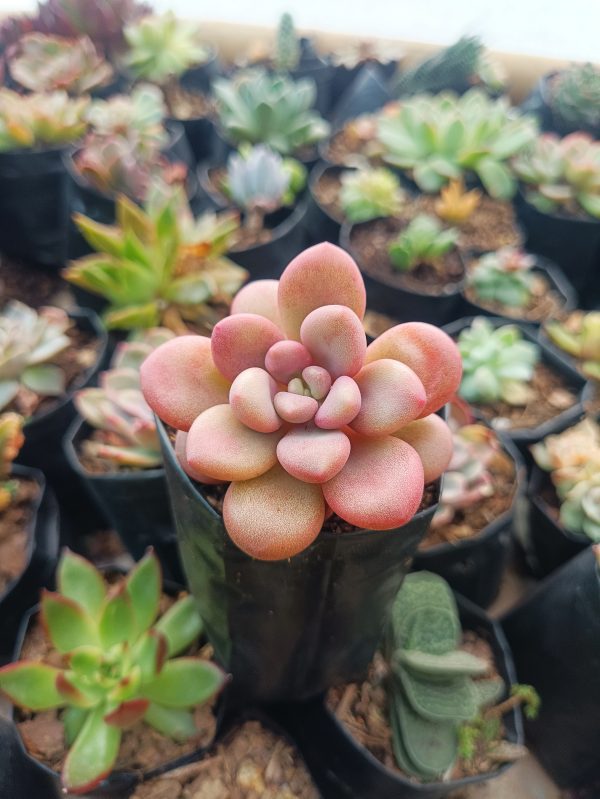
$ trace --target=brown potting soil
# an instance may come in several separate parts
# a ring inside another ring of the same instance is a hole
[[[425,295],[440,296],[456,293],[466,271],[457,251],[453,249],[443,257],[440,270],[428,264],[420,264],[408,272],[403,272],[394,268],[388,254],[388,248],[406,226],[408,220],[387,218],[375,220],[354,229],[351,236],[351,245],[356,254],[359,265],[367,274],[379,282],[392,287],[406,290]]]
[[[534,393],[533,398],[524,406],[514,406],[502,401],[489,404],[471,403],[488,421],[492,422],[495,428],[500,430],[518,430],[528,428],[534,428],[541,424],[550,420],[558,414],[574,405],[577,400],[575,393],[563,376],[549,367],[545,363],[541,362],[536,365],[532,379],[529,384]]]
[[[3,255],[0,259],[0,305],[6,300],[12,299],[17,300],[37,309],[41,306],[55,304],[56,299],[61,295],[66,295],[72,300],[70,290],[61,278],[59,274],[33,267],[24,262],[18,261]]]
[[[356,165],[358,160],[363,160],[368,157],[368,150],[372,139],[357,135],[356,130],[356,120],[353,120],[351,125],[346,124],[332,136],[325,151],[325,156],[332,164],[341,165]],[[374,118],[369,115],[364,115],[361,119],[361,123],[364,119],[364,126],[366,131]],[[374,128],[372,132],[372,138],[376,137]]]
[[[586,397],[585,406],[586,412],[593,417],[597,417],[600,416],[600,383],[597,381],[591,381],[592,389]]]
[[[299,754],[288,741],[266,728],[258,721],[251,720],[244,723],[215,747],[213,751],[203,759],[167,773],[159,778],[139,785],[131,799],[318,799],[319,795]]]
[[[63,370],[66,380],[66,394],[75,390],[83,383],[84,374],[94,365],[97,358],[100,344],[95,334],[80,329],[74,324],[66,333],[72,343],[64,350],[51,359],[48,363],[55,364]],[[60,397],[42,397],[22,386],[15,398],[4,410],[9,411],[14,411],[26,417],[37,415],[47,412],[64,400],[64,394]]]
[[[165,88],[165,100],[170,113],[175,119],[182,120],[187,120],[211,117],[214,112],[214,103],[211,99],[200,93],[188,90],[183,87],[178,83],[174,83]]]
[[[34,514],[34,506],[39,496],[39,486],[34,480],[16,479],[16,492],[8,508],[0,512],[0,595],[4,592],[10,583],[22,573],[26,564],[30,525]]]
[[[367,335],[373,338],[376,338],[390,328],[400,324],[400,321],[384,314],[367,309],[363,322],[363,327]]]
[[[502,451],[497,453],[488,467],[493,479],[494,492],[492,496],[484,498],[467,508],[457,510],[452,522],[435,529],[430,527],[424,539],[419,546],[419,550],[427,550],[442,544],[455,543],[475,537],[481,533],[486,526],[498,518],[510,508],[516,488],[514,462]]]
[[[558,293],[552,289],[548,281],[542,275],[535,275],[532,283],[530,300],[527,306],[516,307],[503,304],[495,301],[483,300],[478,297],[473,286],[466,286],[464,293],[469,301],[497,315],[501,315],[516,319],[534,322],[540,322],[555,319],[561,319],[563,315],[564,301]]]
[[[148,725],[139,723],[124,731],[115,769],[136,770],[149,770],[210,745],[216,732],[216,721],[213,710],[213,703],[208,703],[193,711],[197,734],[184,742],[178,742],[162,735]],[[60,711],[54,710],[33,714],[18,710],[16,714],[17,726],[27,751],[38,760],[55,770],[60,770],[68,752],[65,741],[63,724],[60,720]],[[53,651],[42,625],[36,620],[30,627],[26,636],[21,654],[22,659],[44,662],[57,667],[66,665],[63,656]],[[212,647],[207,644],[200,649],[193,645],[187,654],[195,654],[208,661],[212,656]],[[162,615],[176,600],[164,593],[161,598],[160,611]],[[110,582],[116,583],[122,578],[118,577]]]
[[[416,778],[407,775],[398,767],[393,752],[391,727],[388,720],[388,707],[387,683],[390,676],[390,670],[381,653],[376,653],[370,666],[366,679],[361,683],[353,683],[338,687],[331,688],[326,695],[326,704],[357,742],[363,746],[386,767],[412,781],[417,782]],[[487,773],[496,769],[500,764],[490,757],[490,751],[496,743],[500,743],[501,739],[496,742],[491,742],[488,751],[472,761],[466,762],[458,760],[448,779],[457,779],[466,776]],[[492,651],[488,643],[473,632],[464,631],[461,648],[487,661],[490,669],[481,679],[499,678],[495,665]]]
[[[328,170],[323,173],[315,184],[313,189],[313,193],[315,198],[319,204],[330,216],[341,224],[346,220],[340,200],[341,181],[340,175]]]
[[[518,246],[522,244],[522,237],[516,224],[516,220],[512,204],[494,199],[482,193],[480,203],[471,216],[459,227],[460,233],[459,246],[464,250],[492,251],[504,246]],[[426,213],[436,216],[435,207],[438,200],[436,195],[421,194],[413,200],[408,202],[402,212],[410,218],[422,213]]]

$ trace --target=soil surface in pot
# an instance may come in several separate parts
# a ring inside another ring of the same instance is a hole
[[[66,295],[73,305],[72,295],[59,274],[33,267],[24,262],[15,260],[5,256],[0,256],[0,304],[9,299],[17,300],[35,308],[45,305],[56,304],[58,297]]]
[[[138,786],[131,799],[318,799],[319,795],[299,754],[286,740],[266,728],[258,721],[251,720],[244,723],[223,741],[205,758],[167,773],[159,778]]]
[[[488,525],[508,510],[511,506],[516,488],[514,462],[505,452],[499,451],[487,467],[493,479],[494,495],[484,498],[467,508],[457,510],[452,522],[436,528],[430,527],[425,537],[419,546],[420,551],[427,550],[442,544],[454,544],[477,536]]]
[[[341,224],[345,221],[345,215],[340,201],[341,179],[340,175],[328,170],[323,173],[315,184],[313,190],[313,194],[317,202],[328,215]]]
[[[331,688],[326,696],[326,704],[357,742],[363,746],[378,760],[391,771],[401,774],[406,779],[417,783],[416,778],[407,775],[398,767],[393,752],[391,727],[388,720],[388,699],[386,685],[390,675],[389,667],[381,654],[376,653],[364,682]],[[503,741],[500,737],[486,746],[480,746],[474,759],[467,761],[459,758],[447,780],[455,780],[467,776],[489,773],[497,769],[507,758],[502,757]],[[499,678],[492,651],[488,643],[473,632],[465,631],[461,648],[489,662],[489,670],[481,679]],[[515,751],[509,758],[514,759]]]
[[[596,381],[591,381],[591,385],[592,387],[588,395],[584,404],[585,406],[586,412],[596,418],[600,417],[600,383]]]
[[[495,301],[483,300],[478,297],[473,286],[466,286],[464,292],[465,297],[471,302],[489,311],[494,314],[531,322],[541,322],[551,319],[561,319],[563,315],[564,301],[558,293],[553,290],[548,280],[542,275],[538,273],[533,276],[530,301],[527,306],[508,306]]]
[[[479,205],[470,217],[459,227],[460,233],[459,245],[464,250],[492,251],[504,246],[519,246],[522,242],[522,237],[516,222],[515,214],[511,204],[494,199],[482,193]],[[436,215],[435,207],[438,201],[438,196],[422,194],[407,203],[404,213],[410,218],[423,213]]]
[[[212,743],[216,729],[216,721],[211,702],[196,709],[194,716],[197,732],[195,736],[183,742],[177,742],[159,733],[149,726],[139,723],[124,732],[118,758],[114,769],[129,770],[148,770],[193,752]],[[18,709],[15,713],[17,726],[27,751],[35,758],[55,770],[60,770],[68,752],[65,742],[63,725],[60,719],[60,711],[55,710],[32,714]],[[22,659],[40,661],[56,666],[65,666],[63,657],[52,650],[41,623],[37,619],[31,626],[26,636],[21,654]],[[206,644],[200,649],[192,645],[187,654],[196,654],[205,659],[211,659],[213,648]],[[177,599],[163,594],[161,598],[160,611],[161,616]]]
[[[372,141],[376,139],[377,127],[375,115],[365,114],[348,122],[339,130],[333,134],[325,150],[324,155],[331,163],[339,165],[355,165],[360,161],[364,162],[368,155],[368,151]]]
[[[39,497],[40,488],[35,481],[26,479],[11,479],[15,484],[15,493],[7,509],[0,511],[0,595],[4,592],[11,582],[17,578],[23,571],[26,565],[29,528],[35,511],[34,506]]]
[[[419,264],[407,273],[394,269],[388,254],[388,248],[406,226],[406,220],[389,218],[375,220],[352,230],[351,244],[361,268],[372,278],[386,285],[424,295],[443,296],[455,293],[458,289],[458,285],[464,277],[465,270],[457,251],[453,250],[444,255],[439,270],[428,264]]]
[[[533,391],[532,399],[524,406],[515,406],[502,401],[489,404],[469,403],[475,408],[498,430],[517,430],[534,428],[552,419],[560,413],[573,406],[577,401],[577,396],[571,388],[569,382],[560,374],[542,362],[536,365],[532,379],[528,385]]]
[[[66,333],[71,342],[69,346],[47,362],[59,366],[65,374],[66,382],[66,393],[58,397],[44,397],[22,386],[13,400],[4,410],[17,412],[26,417],[34,416],[50,411],[64,400],[66,394],[70,393],[80,387],[84,381],[85,375],[97,360],[100,343],[96,335],[86,330],[80,330],[75,322]]]
[[[194,92],[186,89],[177,83],[165,87],[164,91],[165,101],[168,109],[169,115],[175,119],[184,121],[201,118],[209,118],[214,115],[215,105],[213,100],[198,92]]]

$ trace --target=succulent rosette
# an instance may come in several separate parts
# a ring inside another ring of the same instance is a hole
[[[217,323],[211,337],[181,336],[162,345],[141,365],[142,388],[147,401],[160,418],[177,430],[175,445],[181,465],[190,477],[204,483],[229,482],[223,505],[223,519],[229,536],[245,553],[263,560],[280,560],[301,552],[317,537],[330,511],[356,527],[379,530],[401,527],[418,511],[426,484],[440,477],[452,457],[452,436],[444,421],[435,413],[452,397],[461,382],[461,359],[456,345],[444,332],[429,324],[415,322],[396,325],[368,346],[362,324],[367,301],[359,267],[345,251],[325,242],[305,250],[290,262],[279,280],[260,280],[247,284],[234,299],[230,316]]]

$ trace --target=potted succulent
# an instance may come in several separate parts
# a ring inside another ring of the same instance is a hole
[[[202,30],[200,25],[177,19],[173,12],[158,16],[146,16],[126,27],[124,33],[128,48],[124,61],[125,68],[135,80],[153,83],[161,87],[169,117],[182,124],[196,161],[200,162],[211,155],[213,127],[210,118],[213,112],[212,102],[208,98],[211,82],[217,73],[216,52],[202,42]]]
[[[0,88],[0,249],[8,255],[52,267],[60,266],[67,257],[66,244],[69,214],[68,179],[62,164],[62,156],[67,146],[81,139],[87,129],[86,114],[88,99],[70,99],[65,92],[54,92],[50,94],[21,96],[5,88]]]
[[[43,475],[36,470],[13,464],[24,441],[22,432],[23,418],[15,413],[0,413],[0,655],[5,657],[11,654],[22,615],[36,601],[39,590],[50,582],[58,553],[59,539],[58,512],[55,500],[46,485]]]
[[[439,506],[432,520],[428,533],[420,544],[412,568],[439,574],[461,595],[483,607],[490,605],[498,594],[510,551],[513,516],[524,489],[525,469],[519,454],[510,441],[504,441],[487,425],[475,422],[455,404],[452,409],[449,422],[452,429],[453,455],[444,478]],[[415,421],[405,433],[405,439],[410,443],[411,432],[418,436],[421,422]]]
[[[534,592],[502,619],[502,625],[513,651],[519,679],[532,681],[541,696],[540,711],[536,719],[525,719],[528,745],[555,782],[562,788],[581,789],[581,793],[575,791],[573,796],[592,797],[597,794],[600,774],[597,752],[597,741],[600,733],[596,709],[600,700],[600,687],[597,677],[600,660],[600,583],[598,567],[600,552],[597,545],[588,548],[540,583]]]
[[[101,793],[134,785],[143,773],[158,767],[167,768],[182,757],[210,743],[211,727],[194,710],[217,695],[225,683],[225,674],[196,647],[203,626],[194,601],[189,595],[174,600],[161,592],[161,569],[154,554],[147,555],[127,576],[107,582],[91,563],[66,550],[57,569],[57,592],[43,591],[39,607],[28,617],[14,662],[0,670],[0,688],[17,708],[15,719],[31,769],[46,774],[48,797],[60,797],[66,792],[86,795],[98,788]],[[137,769],[144,744],[155,743],[154,762]],[[116,767],[120,771],[114,780],[112,773]],[[48,724],[53,731],[48,742]]]
[[[584,312],[577,310],[568,315],[563,321],[549,320],[542,329],[542,340],[550,343],[559,349],[563,355],[572,360],[572,364],[587,378],[592,381],[600,381],[600,312],[596,311]]]
[[[210,203],[218,208],[234,209],[242,215],[242,223],[231,249],[231,258],[250,271],[254,278],[279,276],[281,263],[294,256],[304,246],[306,202],[301,198],[306,179],[306,170],[300,162],[292,158],[285,158],[267,145],[243,146],[229,154],[225,168],[214,166],[206,166],[200,170],[200,183]]]
[[[403,320],[421,320],[441,325],[456,318],[459,313],[462,286],[465,275],[464,263],[457,247],[458,230],[452,227],[446,228],[433,215],[421,214],[408,221],[400,217],[379,219],[352,225],[343,225],[340,235],[340,242],[356,259],[365,278],[370,309]]]
[[[463,360],[463,377],[457,394],[468,403],[476,418],[484,419],[516,443],[522,452],[527,452],[526,446],[575,422],[582,414],[581,394],[585,384],[583,378],[552,350],[537,341],[533,331],[525,325],[509,324],[502,318],[490,317],[469,317],[446,326],[445,330],[456,340]]]
[[[150,545],[156,552],[169,578],[181,583],[183,579],[174,540],[174,531],[166,487],[159,440],[153,415],[141,392],[139,374],[141,363],[160,344],[173,338],[175,334],[166,328],[152,328],[140,332],[128,341],[119,344],[111,361],[111,368],[99,376],[99,386],[82,389],[75,394],[74,402],[79,415],[73,422],[62,441],[68,461],[93,500],[97,503],[129,552],[136,560],[141,558]]]
[[[345,222],[358,223],[381,217],[396,216],[407,202],[407,194],[402,187],[398,178],[392,171],[383,167],[372,167],[366,164],[355,170],[325,163],[312,169],[309,184],[310,199],[307,214],[307,228],[314,240],[326,240],[334,243],[338,242],[341,225]]]
[[[85,239],[96,252],[72,262],[62,273],[66,280],[84,290],[100,296],[108,304],[103,313],[104,325],[110,330],[133,330],[164,325],[178,334],[189,332],[190,327],[202,332],[209,331],[226,312],[231,298],[247,277],[247,272],[224,257],[232,235],[238,226],[237,219],[229,215],[208,213],[195,220],[183,194],[179,191],[157,192],[144,211],[123,195],[117,199],[117,224],[113,226],[104,225],[81,215],[75,215],[75,222]]]
[[[533,569],[539,575],[544,576],[560,566],[591,543],[600,543],[600,426],[590,418],[584,418],[581,422],[557,434],[548,436],[530,448],[536,465],[532,471],[528,489],[530,505],[528,531],[526,550]]]
[[[543,130],[553,131],[561,135],[582,131],[590,134],[595,138],[600,138],[600,113],[598,109],[600,98],[600,69],[592,63],[574,64],[567,68],[544,76],[524,104],[528,112],[536,114],[540,120]]]
[[[269,74],[261,69],[257,68],[237,73],[232,79],[218,78],[213,83],[213,90],[217,103],[218,134],[221,138],[221,152],[215,151],[215,159],[220,162],[225,159],[229,150],[242,144],[263,144],[286,156],[293,156],[306,163],[316,161],[315,146],[328,134],[329,126],[313,108],[316,94],[315,82],[307,78],[295,81],[285,75]]]
[[[600,256],[600,142],[594,142],[587,134],[575,133],[561,139],[550,133],[539,137],[533,146],[513,160],[514,173],[520,182],[521,196],[517,207],[520,219],[527,233],[527,246],[533,251],[555,260],[581,295],[582,301],[586,303],[593,302],[596,296],[595,275]]]
[[[431,417],[455,391],[460,378],[460,358],[453,342],[436,327],[415,323],[397,326],[368,347],[362,326],[366,297],[359,269],[347,253],[331,244],[321,244],[304,251],[287,266],[279,280],[249,282],[235,297],[231,315],[216,326],[211,337],[182,336],[157,348],[141,365],[142,388],[147,401],[164,423],[176,429],[175,448],[165,426],[159,427],[183,566],[200,606],[217,658],[234,676],[233,690],[247,700],[302,699],[320,692],[333,680],[360,674],[368,664],[407,564],[433,513],[438,490],[436,480],[451,458],[443,439],[435,449],[427,448],[427,440],[439,437],[437,423],[425,423],[421,439],[411,446],[401,440],[403,426],[418,417]],[[424,460],[431,487],[425,494]]]
[[[18,412],[25,417],[25,443],[19,455],[19,463],[41,469],[57,494],[66,515],[72,516],[81,512],[84,517],[82,498],[72,491],[72,474],[61,451],[60,441],[66,427],[74,417],[73,395],[76,390],[89,384],[102,366],[106,354],[107,338],[95,314],[88,311],[80,310],[68,314],[58,307],[42,308],[38,312],[16,301],[9,301],[0,310],[0,411]]]
[[[504,772],[511,762],[524,754],[520,704],[525,703],[528,714],[534,715],[539,701],[531,686],[516,685],[511,654],[500,627],[469,601],[454,596],[443,578],[425,571],[408,575],[394,602],[381,651],[376,654],[364,682],[333,687],[324,697],[280,712],[285,726],[295,738],[323,795],[337,799],[391,799],[397,797],[439,799],[471,784],[484,782]]]
[[[536,324],[563,317],[565,313],[572,311],[576,304],[574,291],[558,267],[540,256],[535,256],[515,247],[506,247],[487,253],[467,263],[467,272],[463,296],[463,304],[466,315],[489,315]]]

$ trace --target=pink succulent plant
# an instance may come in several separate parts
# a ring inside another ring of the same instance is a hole
[[[435,414],[458,389],[462,368],[457,347],[444,332],[429,324],[413,322],[397,325],[368,346],[362,324],[367,299],[359,268],[345,251],[326,242],[309,248],[292,260],[278,280],[258,280],[243,287],[233,301],[231,315],[216,324],[211,337],[182,336],[165,343],[150,355],[141,368],[142,388],[148,403],[165,423],[177,428],[176,449],[182,468],[195,480],[206,483],[231,482],[224,497],[223,519],[230,538],[247,554],[266,561],[287,558],[305,549],[317,536],[329,511],[360,528],[381,530],[402,526],[419,510],[425,484],[440,476],[452,456],[452,436],[444,421]]]

